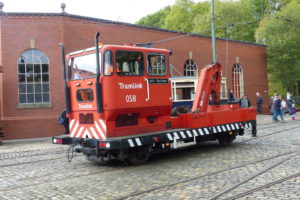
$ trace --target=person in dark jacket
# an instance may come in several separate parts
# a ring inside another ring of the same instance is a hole
[[[65,131],[64,135],[65,134],[69,134],[69,118],[68,120],[66,109],[64,109],[59,116],[57,120],[59,124],[64,125]]]
[[[229,90],[228,93],[228,97],[229,101],[235,101],[235,96],[234,98],[233,90]]]
[[[274,99],[274,107],[273,116],[273,120],[274,122],[278,122],[278,115],[280,115],[282,122],[283,120],[283,116],[281,114],[281,97],[278,95],[276,95]]]
[[[256,95],[257,99],[256,97],[257,107],[257,112],[260,114],[262,114],[262,108],[263,100],[261,95],[259,95],[261,94],[257,92]]]

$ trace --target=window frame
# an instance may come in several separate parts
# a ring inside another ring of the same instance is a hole
[[[168,73],[167,68],[167,58],[166,54],[162,53],[148,52],[146,55],[146,62],[147,66],[146,64],[147,71],[147,75],[152,76],[167,76]],[[165,68],[164,69],[165,73],[163,74],[155,74],[149,73],[149,65],[148,56],[152,54],[153,55],[163,55],[164,57],[165,62],[164,65]]]
[[[92,88],[80,88],[76,90],[76,98],[77,102],[82,103],[86,103],[93,102],[94,100],[94,96]],[[90,94],[88,95],[89,99],[87,100],[82,100],[85,99],[81,97],[85,95],[81,94],[78,94],[82,92],[83,92]],[[79,97],[80,95],[81,99],[80,101]]]
[[[115,61],[114,56],[114,55],[113,51],[109,50],[105,50],[102,56],[103,56],[102,61],[103,59],[103,75],[108,76],[113,76],[116,69],[115,68],[114,59]],[[105,63],[106,59],[105,58],[105,54],[106,52],[110,52],[111,54],[111,58],[112,68],[113,70],[111,74],[106,74]]]
[[[18,101],[17,108],[33,108],[52,107],[51,103],[51,99],[50,70],[50,63],[47,54],[43,51],[35,48],[31,48],[23,51],[18,57],[17,64],[18,70],[17,68],[18,74],[17,72],[18,80]],[[30,64],[32,67],[32,73],[27,69]],[[32,75],[32,81],[28,81],[29,75]],[[25,98],[24,102],[21,100],[22,94]],[[32,95],[32,103],[30,100],[28,95]],[[37,100],[37,95],[40,95],[40,101]],[[24,76],[24,81],[21,81],[21,76]],[[27,90],[32,86],[32,92]],[[43,70],[46,64],[46,72]],[[42,80],[46,77],[47,81]],[[23,65],[21,69],[20,65]],[[40,89],[38,89],[38,84]],[[20,88],[23,87],[23,89]]]
[[[184,64],[184,76],[193,77],[198,77],[198,66],[194,60],[192,59],[187,59]]]
[[[238,98],[242,98],[240,97],[244,96],[244,84],[243,71],[242,67],[239,63],[235,63],[232,68],[232,85],[233,89],[234,97]]]
[[[114,61],[116,68],[116,73],[118,76],[125,77],[131,77],[129,76],[137,77],[144,76],[145,72],[145,53],[142,51],[136,51],[126,50],[120,49],[122,50],[117,50],[115,53]],[[118,52],[128,52],[139,53],[141,54],[142,62],[141,62],[143,66],[142,67],[142,73],[141,73],[137,75],[134,74],[126,75],[124,72],[118,72],[117,59],[118,55],[117,57]],[[122,74],[120,73],[124,73],[125,74]]]
[[[73,78],[72,76],[74,75],[72,71],[74,63],[75,58],[83,57],[85,56],[89,56],[94,54],[96,56],[96,53],[97,52],[87,52],[87,53],[80,55],[70,57],[68,61],[68,80],[73,81],[83,80],[85,79],[96,78],[97,74],[93,75],[95,76],[81,77],[81,76],[77,79]],[[102,54],[103,53],[99,52],[100,73],[101,75],[102,67],[101,65],[102,61]],[[95,71],[96,69],[95,73],[97,73],[97,66],[98,68],[96,61],[96,57],[95,58],[95,68],[96,66]]]

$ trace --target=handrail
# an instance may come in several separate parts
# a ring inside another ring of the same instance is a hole
[[[146,101],[147,103],[150,99],[149,85],[149,81],[146,77],[145,80],[147,84],[147,96]]]

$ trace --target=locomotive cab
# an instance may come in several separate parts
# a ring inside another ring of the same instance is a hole
[[[68,71],[68,79],[67,83],[70,90],[70,113],[69,113],[71,137],[78,138],[87,138],[104,139],[114,137],[118,137],[148,133],[158,131],[163,131],[170,128],[171,124],[170,119],[171,107],[172,103],[171,98],[169,64],[169,51],[162,49],[146,48],[126,45],[122,46],[114,45],[101,45],[99,48],[99,68],[100,75],[98,80],[101,85],[100,96],[97,92],[97,78],[96,49],[92,48],[77,52],[67,55]],[[101,111],[96,110],[98,105],[102,106]]]

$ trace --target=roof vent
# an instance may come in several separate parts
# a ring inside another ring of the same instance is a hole
[[[63,14],[67,12],[65,12],[66,4],[65,3],[61,3],[60,8],[61,6],[62,12]]]
[[[2,2],[0,2],[0,13],[4,12],[3,11],[4,3]]]

